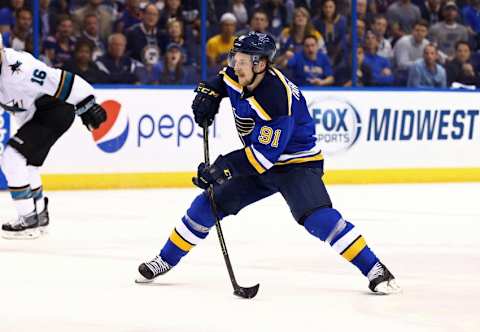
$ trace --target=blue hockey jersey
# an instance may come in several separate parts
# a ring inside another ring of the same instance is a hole
[[[313,167],[321,167],[323,163],[323,157],[315,136],[315,124],[308,110],[305,99],[296,85],[291,82],[278,70],[272,67],[268,69],[262,81],[253,91],[249,91],[240,85],[232,67],[227,67],[221,71],[213,84],[224,97],[229,97],[232,106],[238,134],[244,145],[243,149],[235,151],[226,155],[229,160],[233,176],[257,174],[261,174],[273,167],[279,167],[292,164],[307,164]]]

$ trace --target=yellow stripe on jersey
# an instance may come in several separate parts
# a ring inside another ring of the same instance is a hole
[[[256,100],[253,96],[248,98],[247,99],[247,100],[253,109],[256,111],[260,118],[267,121],[273,120],[272,119],[265,110]]]
[[[360,235],[345,251],[341,254],[346,260],[351,261],[366,247],[366,242],[364,238]]]
[[[63,90],[63,89],[65,82],[66,75],[64,70],[61,71],[61,76],[59,84],[57,89],[54,95],[55,98],[59,98],[60,95]]]
[[[264,173],[266,171],[264,167],[257,161],[250,147],[246,147],[245,150],[246,155],[248,160],[253,167],[254,167],[256,171],[260,174]]]
[[[297,158],[282,162],[276,162],[275,165],[280,165],[293,164],[309,162],[314,161],[319,161],[324,159],[322,154],[321,152],[317,154],[312,156],[304,157]]]
[[[233,89],[240,93],[243,91],[243,87],[237,82],[230,77],[226,72],[227,71],[222,71],[224,82],[228,85]]]
[[[193,245],[184,239],[177,233],[175,229],[174,229],[171,234],[169,239],[178,247],[184,251],[189,251],[192,249]]]
[[[285,88],[287,93],[288,107],[288,113],[289,117],[291,115],[292,99],[292,92],[290,87],[287,83],[282,73],[276,69],[274,68],[271,69],[276,73],[276,74],[279,78],[283,84]]]

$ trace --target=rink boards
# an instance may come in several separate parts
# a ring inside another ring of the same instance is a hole
[[[306,90],[304,94],[316,124],[317,138],[324,152],[327,183],[386,183],[480,181],[480,157],[477,152],[480,146],[480,98],[477,93],[466,91],[380,91],[327,90],[322,91]],[[108,111],[109,121],[92,134],[85,129],[78,119],[72,129],[54,146],[43,170],[45,186],[51,189],[153,187],[182,187],[191,185],[190,179],[198,164],[203,158],[202,130],[194,124],[190,107],[193,96],[193,89],[98,89],[98,99]],[[242,147],[236,132],[229,100],[223,100],[219,114],[210,132],[211,157]],[[4,128],[8,121],[1,121]]]

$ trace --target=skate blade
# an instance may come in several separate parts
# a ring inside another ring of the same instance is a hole
[[[155,279],[156,278],[151,279],[147,279],[142,276],[139,276],[139,277],[135,279],[135,283],[140,284],[147,284],[152,283]]]
[[[383,282],[377,285],[375,289],[375,294],[380,295],[389,295],[398,294],[402,292],[402,290],[398,284],[397,284],[395,279],[391,279],[393,280]]]
[[[4,239],[23,240],[29,240],[38,238],[40,235],[40,233],[38,229],[27,229],[27,230],[15,232],[6,231],[2,231],[2,236]]]
[[[49,234],[48,225],[46,226],[40,226],[38,227],[39,233],[39,234],[43,236],[43,235],[47,235]]]

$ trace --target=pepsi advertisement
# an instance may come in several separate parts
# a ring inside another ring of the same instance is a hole
[[[303,92],[316,128],[315,137],[323,152],[325,159],[325,169],[330,172],[338,170],[378,170],[431,168],[480,169],[480,155],[473,152],[480,150],[480,97],[477,93],[458,91],[399,91],[307,90]],[[202,129],[195,124],[190,106],[195,93],[190,89],[97,89],[97,99],[108,112],[108,121],[92,133],[87,131],[78,120],[54,147],[43,168],[43,174],[143,174],[185,174],[195,172],[196,167],[203,159],[203,144]],[[230,102],[224,98],[209,135],[211,159],[242,147],[235,125]]]

